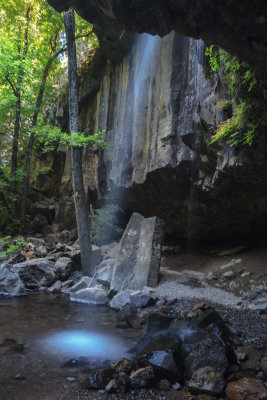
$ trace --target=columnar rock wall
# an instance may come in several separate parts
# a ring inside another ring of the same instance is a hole
[[[183,37],[172,32],[162,39],[145,35],[137,36],[127,54],[121,62],[109,61],[104,57],[92,67],[82,72],[80,79],[80,114],[82,130],[90,134],[104,129],[109,147],[103,151],[86,149],[84,156],[85,185],[93,202],[111,196],[125,208],[142,213],[147,217],[156,215],[166,220],[166,231],[182,236],[201,234],[202,239],[223,238],[265,229],[267,222],[266,157],[263,152],[265,144],[256,142],[255,148],[239,151],[228,146],[209,146],[207,141],[218,124],[225,117],[218,107],[219,101],[225,97],[225,90],[219,77],[209,72],[204,54],[204,45],[202,41]],[[71,192],[70,159],[67,155],[61,190],[63,196]],[[64,122],[64,113],[58,112]]]

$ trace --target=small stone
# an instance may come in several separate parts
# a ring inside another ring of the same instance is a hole
[[[129,374],[135,369],[135,365],[132,361],[125,358],[122,358],[110,366],[118,373],[124,373]]]
[[[234,291],[237,287],[237,285],[235,281],[231,281],[229,285],[229,290]]]
[[[208,272],[206,279],[212,281],[213,280],[217,280],[217,278],[212,272]]]
[[[198,370],[194,372],[191,379],[189,383],[189,390],[194,392],[205,393],[213,395],[216,395],[221,393],[225,385],[225,381],[222,373],[218,372],[213,368],[208,366]]]
[[[229,279],[233,277],[235,276],[233,275],[235,275],[233,271],[228,271],[222,274],[223,278]]]
[[[25,376],[23,374],[19,373],[16,375],[15,375],[14,379],[17,380],[24,380],[25,378]]]
[[[242,279],[243,278],[251,275],[251,272],[245,272],[241,274]]]
[[[152,386],[154,381],[154,374],[153,369],[150,365],[149,367],[141,368],[136,371],[132,372],[130,376],[131,383],[131,387],[139,389],[144,388],[148,388]]]
[[[66,380],[70,382],[72,382],[76,381],[76,378],[74,377],[67,377]]]
[[[177,382],[172,386],[174,390],[180,390],[181,388],[181,384]]]
[[[159,385],[159,389],[162,390],[169,390],[171,386],[170,382],[166,379],[162,379],[161,381],[160,379]]]
[[[201,310],[202,309],[205,307],[205,302],[202,302],[197,304],[193,307],[194,312],[195,311],[199,309]]]
[[[188,319],[193,319],[197,317],[199,315],[194,311],[190,312],[186,315],[187,320]]]

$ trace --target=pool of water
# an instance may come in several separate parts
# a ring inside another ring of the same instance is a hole
[[[69,390],[78,386],[88,370],[125,356],[129,357],[128,350],[136,341],[136,332],[131,329],[127,329],[117,326],[117,313],[106,307],[91,307],[83,304],[70,302],[67,296],[59,296],[35,293],[24,297],[12,298],[0,296],[0,343],[5,338],[13,339],[17,343],[11,341],[0,347],[0,400],[27,400],[64,399]],[[19,377],[24,379],[14,379]]]

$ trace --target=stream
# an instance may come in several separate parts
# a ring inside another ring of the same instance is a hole
[[[135,342],[136,333],[132,329],[119,328],[117,318],[117,313],[106,307],[91,307],[83,304],[70,302],[67,296],[36,293],[24,297],[10,298],[0,296],[0,399],[25,400],[34,400],[59,399],[73,387],[78,388],[79,383],[85,376],[86,371],[105,364],[108,360],[113,361],[127,355],[127,351]]]

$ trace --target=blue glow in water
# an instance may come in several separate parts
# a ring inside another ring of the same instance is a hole
[[[127,350],[126,344],[121,340],[111,335],[106,335],[83,331],[64,331],[55,333],[49,336],[44,337],[41,342],[46,348],[47,351],[54,353],[54,352],[75,357],[86,356],[108,359],[116,359],[126,354]]]

